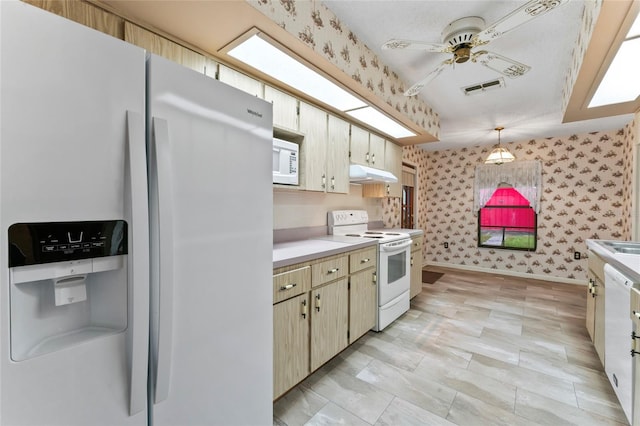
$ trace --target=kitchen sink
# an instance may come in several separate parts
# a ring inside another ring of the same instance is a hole
[[[606,241],[602,243],[615,253],[640,255],[640,242],[622,241]]]

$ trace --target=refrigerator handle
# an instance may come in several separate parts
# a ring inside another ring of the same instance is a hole
[[[173,261],[173,191],[171,179],[172,171],[170,153],[168,124],[166,120],[153,117],[152,126],[152,140],[154,145],[157,176],[158,198],[158,226],[161,231],[159,241],[159,303],[157,357],[154,400],[156,404],[166,399],[169,393],[172,349],[173,301],[173,276],[174,272]]]
[[[143,116],[139,113],[127,111],[127,154],[128,158],[127,171],[129,181],[128,194],[130,225],[130,247],[128,257],[128,276],[131,299],[130,309],[129,360],[129,412],[131,416],[144,410],[147,403],[148,334],[149,320],[149,256],[148,245],[149,237],[146,168],[146,156],[144,126]]]

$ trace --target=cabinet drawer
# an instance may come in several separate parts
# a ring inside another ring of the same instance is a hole
[[[423,240],[423,236],[417,236],[412,238],[412,242],[411,251],[415,251],[423,249],[422,248]]]
[[[636,330],[640,330],[640,290],[632,287],[630,294],[630,316],[636,326]]]
[[[273,275],[273,303],[277,303],[310,290],[311,285],[311,269],[308,265],[301,268]]]
[[[328,259],[312,265],[312,287],[314,287],[329,282],[347,275],[348,261],[348,257],[347,255]]]
[[[604,266],[606,262],[595,253],[592,251],[588,251],[588,268],[597,275],[600,280],[604,282],[605,279],[604,274]]]
[[[377,249],[375,246],[373,247],[357,251],[350,254],[349,261],[349,272],[354,273],[367,268],[371,267],[375,267],[377,264]]]

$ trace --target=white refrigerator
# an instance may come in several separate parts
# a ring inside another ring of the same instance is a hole
[[[272,423],[272,313],[270,276],[272,267],[271,105],[195,72],[156,57],[147,58],[144,50],[19,1],[0,1],[0,333],[0,425],[248,425]]]

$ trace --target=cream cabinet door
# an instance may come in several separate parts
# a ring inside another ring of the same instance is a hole
[[[295,98],[281,91],[266,85],[264,86],[264,99],[273,103],[273,123],[274,127],[298,131],[298,100]]]
[[[592,342],[594,342],[595,334],[595,321],[596,299],[595,275],[589,270],[588,277],[587,299],[586,314],[586,326],[587,330]]]
[[[346,277],[337,281],[315,289],[311,293],[311,306],[312,310],[311,329],[311,371],[315,370],[324,364],[348,345],[348,282]]]
[[[327,175],[328,182],[327,192],[338,193],[349,193],[350,186],[349,179],[349,133],[350,123],[329,114],[328,118]]]
[[[273,395],[274,400],[301,381],[310,373],[309,366],[309,334],[310,330],[309,321],[309,294],[308,292],[274,305],[273,310],[274,340],[274,355],[273,360],[274,364]]]
[[[263,98],[264,94],[263,83],[249,76],[221,64],[220,63],[219,70],[218,79],[222,82],[259,98]]]
[[[597,277],[595,277],[595,303],[594,326],[594,345],[603,366],[605,362],[605,287],[603,282]]]
[[[352,275],[350,278],[349,303],[349,345],[375,326],[376,325],[377,295],[376,268],[371,268]]]
[[[380,169],[385,169],[385,139],[381,137],[374,134],[370,134],[369,141],[369,166]]]
[[[125,21],[125,41],[141,47],[150,52],[168,59],[204,74],[207,62],[205,56],[190,50],[180,45],[142,28]]]
[[[402,147],[389,141],[385,141],[385,169],[393,174],[398,178],[398,182],[387,184],[387,196],[392,197],[402,197]]]
[[[414,297],[422,292],[422,249],[417,251],[411,251],[411,269],[410,294],[410,298]]]
[[[301,145],[300,161],[300,165],[302,188],[311,191],[325,191],[327,183],[326,163],[327,153],[327,116],[326,112],[300,101],[299,130],[305,136]]]
[[[369,132],[361,128],[351,125],[350,146],[350,159],[351,163],[363,165],[369,165],[368,161],[369,155]]]

